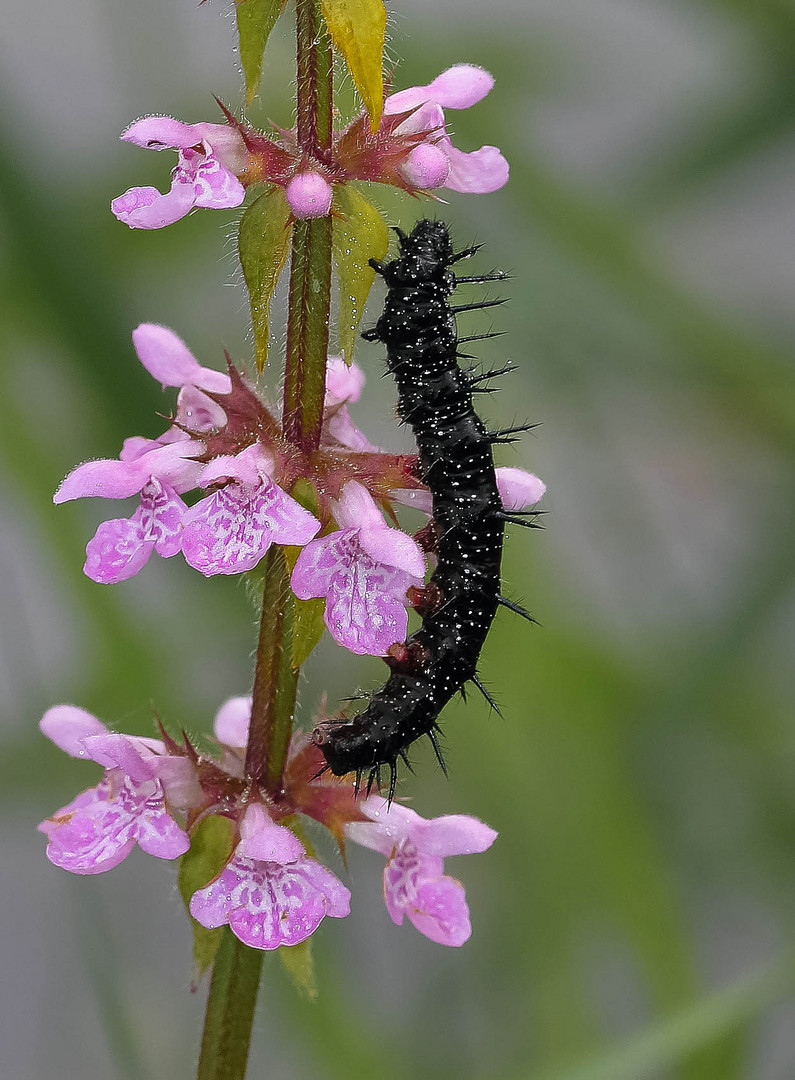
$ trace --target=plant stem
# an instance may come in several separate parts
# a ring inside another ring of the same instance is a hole
[[[264,953],[244,946],[226,926],[214,965],[197,1076],[197,1080],[244,1080],[245,1076],[254,1013]]]
[[[280,790],[282,773],[292,732],[299,671],[291,664],[294,605],[283,548],[273,545],[265,557],[265,578],[253,694],[252,713],[246,759],[246,777],[277,797]]]
[[[323,415],[330,309],[332,221],[330,217],[295,222],[292,242],[283,418],[284,433],[308,454],[319,447]],[[245,769],[252,786],[278,800],[293,726],[299,671],[292,663],[293,626],[295,607],[284,549],[274,544],[263,560],[265,573],[249,735]],[[213,969],[197,1080],[244,1080],[263,954],[242,944],[227,926]],[[332,59],[330,42],[316,0],[297,0],[297,117],[299,142],[307,156],[323,162],[331,145],[332,117]]]

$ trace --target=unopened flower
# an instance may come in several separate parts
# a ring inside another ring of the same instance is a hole
[[[74,706],[62,705],[49,709],[40,722],[41,731],[68,754],[96,762],[105,768],[105,774],[98,785],[85,791],[38,826],[48,837],[47,857],[56,865],[73,873],[94,874],[112,869],[128,855],[136,843],[146,852],[160,858],[175,859],[189,848],[189,838],[170,814],[167,803],[190,798],[195,783],[190,761],[166,756],[164,744],[158,740],[112,733],[94,716]]]
[[[254,444],[235,456],[219,456],[208,464],[201,476],[200,483],[204,487],[226,480],[226,485],[195,504],[185,515],[182,542],[182,549],[187,562],[206,576],[235,574],[253,569],[263,557],[272,543],[304,546],[318,531],[322,525],[313,515],[278,487],[270,477],[271,463],[259,444]]]
[[[133,228],[156,229],[172,224],[189,213],[194,207],[227,208],[240,206],[245,197],[245,189],[237,177],[246,167],[247,156],[244,142],[239,132],[231,126],[203,123],[191,125],[163,116],[151,116],[135,122],[122,133],[121,138],[142,147],[158,150],[171,149],[178,151],[178,162],[172,172],[170,191],[165,194],[153,187],[134,187],[112,201],[111,208],[116,217]]]
[[[389,96],[384,105],[385,118],[412,110],[392,133],[395,137],[427,132],[425,139],[410,151],[398,168],[409,184],[416,188],[431,189],[443,186],[459,192],[486,193],[499,189],[507,182],[509,171],[508,163],[496,147],[487,145],[467,154],[454,147],[446,129],[444,108],[465,109],[475,104],[488,94],[494,83],[493,77],[483,69],[474,65],[460,64],[447,69],[427,85],[412,87]]]
[[[292,589],[299,598],[326,597],[325,622],[335,639],[352,652],[383,656],[392,644],[405,639],[407,624],[405,594],[409,586],[422,584],[425,572],[425,560],[419,545],[405,533],[388,527],[373,499],[361,484],[351,481],[345,485],[334,511],[335,521],[342,529],[312,541],[301,551],[292,574]]]
[[[241,839],[232,857],[215,880],[195,893],[190,902],[190,912],[197,921],[209,929],[228,924],[235,935],[247,946],[268,950],[284,945],[296,945],[310,936],[326,915],[336,918],[347,916],[350,910],[350,892],[331,871],[307,855],[301,842],[288,828],[274,823],[260,804],[249,805],[240,827]]]
[[[468,815],[449,815],[427,820],[408,807],[374,796],[367,799],[360,807],[370,822],[352,822],[345,827],[350,840],[386,855],[387,862],[384,872],[384,894],[387,910],[394,923],[401,926],[405,916],[426,937],[442,945],[461,946],[471,937],[471,925],[464,887],[459,881],[444,874],[444,857],[483,852],[493,844],[498,834],[487,825]]]
[[[285,197],[296,219],[306,219],[326,216],[330,212],[333,194],[332,185],[322,176],[315,171],[298,172],[288,183],[285,190]]]

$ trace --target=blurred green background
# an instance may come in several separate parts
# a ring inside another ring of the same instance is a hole
[[[266,964],[250,1076],[331,1080],[374,1071],[388,1080],[431,1076],[520,1080],[790,1080],[795,1074],[795,726],[792,722],[795,398],[791,367],[795,270],[795,6],[788,0],[471,0],[389,3],[397,87],[426,82],[454,61],[478,62],[498,77],[489,99],[449,119],[461,148],[497,143],[512,163],[512,183],[492,197],[452,196],[443,213],[461,242],[485,242],[479,265],[512,270],[511,302],[493,323],[511,332],[480,355],[518,362],[508,391],[487,403],[495,421],[540,420],[544,425],[501,460],[535,470],[548,482],[546,532],[511,536],[505,569],[511,595],[524,598],[544,628],[531,628],[502,613],[486,650],[484,670],[506,713],[501,721],[476,699],[446,712],[448,783],[424,747],[405,790],[422,813],[471,812],[501,831],[491,852],[450,866],[467,884],[475,934],[465,949],[448,951],[389,921],[380,898],[381,859],[368,852],[351,853],[352,916],[316,934],[320,1002],[301,1003],[273,957]],[[0,1075],[11,1080],[187,1080],[194,1070],[205,992],[190,995],[189,931],[169,866],[136,853],[108,876],[76,879],[48,865],[34,824],[95,779],[92,768],[64,757],[36,732],[39,714],[56,700],[80,703],[123,730],[149,732],[153,704],[166,721],[205,733],[221,700],[249,689],[254,617],[241,588],[156,559],[133,581],[106,589],[82,577],[83,546],[108,506],[49,502],[62,475],[80,459],[115,455],[126,434],[157,434],[171,403],[136,364],[129,333],[139,321],[166,322],[209,364],[250,355],[247,308],[233,254],[233,212],[203,212],[160,233],[129,232],[109,215],[108,200],[133,184],[164,183],[170,162],[119,143],[117,135],[135,116],[166,111],[189,121],[217,118],[211,94],[240,103],[230,12],[213,4],[34,0],[5,9],[1,54],[4,150],[0,158],[0,274],[2,281],[0,597],[2,976]],[[381,679],[381,667],[326,644],[309,666],[300,702],[308,726],[326,689],[331,700]],[[287,32],[271,43],[256,121],[289,122],[292,47]],[[395,399],[372,346],[361,347],[371,393],[355,416],[380,443]],[[408,201],[388,205],[405,226],[425,209]]]

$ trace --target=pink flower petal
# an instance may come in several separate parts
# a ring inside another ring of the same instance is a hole
[[[327,362],[326,378],[325,405],[327,409],[340,404],[359,401],[365,380],[364,371],[356,364],[347,365],[343,357],[339,356],[329,356]]]
[[[278,825],[273,822],[259,803],[251,803],[247,809],[240,826],[241,839],[236,850],[237,857],[283,865],[294,862],[305,855],[305,849],[296,835],[287,827]]]
[[[212,928],[228,923],[238,938],[251,947],[265,949],[297,944],[311,935],[325,916],[342,917],[348,914],[350,893],[334,875],[311,859],[305,858],[286,866],[234,857],[214,883],[194,893],[190,903],[191,914],[204,926]]]
[[[130,519],[111,519],[100,524],[86,548],[86,559],[83,569],[86,576],[99,584],[117,584],[134,576],[145,566],[154,550],[154,544],[143,539],[139,523],[134,516]]]
[[[334,518],[340,529],[357,528],[387,528],[382,514],[372,497],[363,485],[355,481],[348,481],[344,486],[339,500],[333,502],[333,510]]]
[[[118,220],[132,228],[154,230],[173,224],[188,214],[195,204],[196,198],[192,184],[176,182],[165,195],[153,186],[134,187],[112,200],[111,210]]]
[[[134,816],[119,799],[108,797],[109,784],[106,778],[93,792],[93,798],[50,833],[46,855],[53,864],[74,873],[93,874],[104,872],[118,865],[129,853],[135,845]]]
[[[495,83],[492,75],[479,66],[464,64],[458,64],[448,69],[435,78],[426,88],[428,99],[437,102],[445,108],[462,109],[468,108],[483,99],[490,91]]]
[[[433,509],[433,498],[431,492],[425,489],[395,489],[389,492],[390,498],[396,502],[404,505],[411,506],[431,517]]]
[[[441,859],[427,856],[422,856],[418,853],[415,845],[409,840],[405,840],[397,846],[388,859],[383,875],[385,903],[391,919],[397,925],[401,925],[406,914],[414,904],[418,889],[423,881],[441,878],[443,871],[443,863]]]
[[[134,122],[119,136],[123,140],[144,148],[159,150],[166,149],[183,149],[199,145],[205,138],[200,125],[191,125],[166,116],[149,116]]]
[[[89,755],[84,745],[85,738],[106,733],[108,729],[102,722],[82,708],[71,705],[59,705],[48,709],[42,717],[39,726],[42,733],[70,756],[90,760]]]
[[[153,477],[142,489],[139,508],[135,516],[139,523],[144,540],[153,544],[156,551],[163,558],[174,557],[181,549],[182,523],[187,507],[183,501],[169,485],[161,483],[157,478]]]
[[[450,947],[460,947],[471,937],[472,928],[463,885],[454,879],[445,876],[435,880],[424,881],[420,886],[412,903],[406,910],[409,919],[417,930],[434,942]]]
[[[84,740],[89,758],[107,769],[119,768],[132,780],[138,783],[156,778],[155,762],[158,754],[165,754],[165,745],[159,740],[127,735],[120,733],[105,731],[98,734],[89,736]]]
[[[426,568],[425,557],[418,543],[410,536],[399,530],[386,527],[379,528],[363,528],[359,530],[359,541],[362,548],[375,562],[404,571],[416,580],[418,585],[424,578]]]
[[[155,440],[139,436],[133,436],[125,439],[122,446],[119,456],[120,461],[133,461],[149,451],[156,448],[162,444]]]
[[[182,547],[186,561],[206,576],[218,574],[234,574],[253,569],[273,542],[302,546],[320,529],[320,522],[271,482],[252,490],[248,485],[232,484],[200,501],[185,515]]]
[[[424,820],[415,811],[394,801],[390,806],[387,800],[379,796],[372,796],[361,802],[360,809],[372,820],[368,822],[351,822],[346,825],[346,835],[356,843],[389,856],[395,848],[410,836],[415,824]]]
[[[227,415],[223,408],[196,387],[189,385],[181,387],[177,400],[176,422],[193,432],[204,433],[220,429],[227,424]]]
[[[357,654],[384,655],[392,643],[404,640],[407,626],[407,615],[403,600],[407,588],[415,579],[404,571],[377,563],[361,548],[356,529],[347,529],[311,542],[300,553],[292,575],[292,589],[299,598],[326,596],[325,622],[336,641]]]
[[[481,821],[468,815],[446,815],[438,818],[428,819],[419,818],[411,830],[411,838],[421,854],[443,857],[484,852],[491,847],[497,837],[498,833]]]
[[[405,640],[408,620],[406,608],[400,601],[389,595],[375,596],[371,590],[373,581],[385,581],[385,576],[381,567],[362,570],[361,562],[354,583],[345,591],[340,591],[327,602],[323,620],[337,642],[356,654],[384,656],[392,644]]]
[[[131,460],[103,459],[85,462],[71,471],[60,485],[53,498],[53,503],[58,504],[82,497],[125,498],[137,493],[155,476],[177,490],[184,491],[194,487],[203,467],[191,458],[203,452],[203,443],[189,439],[156,447]]]
[[[174,181],[192,186],[196,206],[202,208],[233,208],[238,206],[245,200],[245,189],[235,175],[225,168],[214,155],[206,155],[190,150],[182,152],[180,166],[185,171]]]
[[[507,510],[521,510],[533,505],[541,499],[546,490],[546,485],[535,475],[518,468],[508,467],[500,467],[495,470],[497,485],[503,506]]]
[[[183,341],[173,331],[163,326],[145,323],[139,325],[132,333],[134,346],[139,359],[146,370],[165,387],[181,387],[189,385],[214,393],[227,394],[231,392],[231,380],[228,374],[203,367],[199,364]]]
[[[448,189],[465,193],[488,193],[498,190],[507,183],[509,176],[509,165],[498,149],[488,145],[470,153],[461,152],[445,139],[440,144],[447,156],[450,165],[450,169],[445,185]]]
[[[247,744],[252,704],[252,696],[237,696],[229,699],[222,705],[217,713],[213,723],[214,732],[217,739],[224,745],[235,748],[244,748]]]
[[[357,452],[378,452],[379,448],[368,440],[366,436],[353,424],[347,405],[342,405],[326,421],[325,428],[326,434],[341,444]]]
[[[158,858],[170,860],[177,858],[184,854],[190,847],[190,840],[188,836],[165,810],[153,808],[144,810],[138,817],[136,823],[136,840],[143,851]]]

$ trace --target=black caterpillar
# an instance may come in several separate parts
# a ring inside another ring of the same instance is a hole
[[[450,266],[478,250],[471,248],[455,254],[445,223],[422,219],[408,236],[398,229],[401,256],[385,264],[370,261],[389,286],[384,309],[374,328],[362,337],[386,343],[388,369],[395,377],[399,393],[398,414],[411,426],[418,446],[420,476],[432,493],[437,568],[414,605],[423,617],[422,626],[386,658],[393,672],[356,718],[323,721],[312,734],[334,775],[356,772],[357,790],[364,772],[368,772],[368,791],[385,765],[390,769],[389,799],[394,795],[397,760],[418,737],[429,735],[441,767],[445,768],[437,737],[439,714],[452,696],[472,680],[494,708],[495,704],[477,676],[477,660],[500,603],[531,619],[527,612],[500,595],[500,568],[506,522],[532,526],[531,515],[504,512],[496,484],[492,444],[509,441],[532,424],[489,433],[475,411],[472,396],[480,383],[512,368],[478,374],[461,370],[459,344],[476,338],[457,338],[456,313],[502,303],[497,300],[452,307],[448,300],[459,282],[482,282],[504,278],[503,273],[456,279]]]

